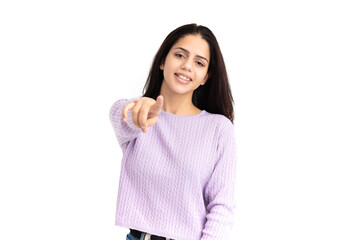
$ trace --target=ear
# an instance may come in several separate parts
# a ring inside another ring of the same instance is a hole
[[[210,76],[210,72],[209,74],[208,72],[201,83],[201,85],[204,85]]]
[[[161,70],[164,70],[165,59],[164,58],[161,62],[160,67]]]

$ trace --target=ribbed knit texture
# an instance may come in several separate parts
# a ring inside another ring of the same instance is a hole
[[[226,239],[233,223],[234,201],[234,191],[236,164],[236,148],[233,123],[223,115],[207,113],[204,109],[201,113],[191,116],[181,116],[161,111],[160,115],[156,124],[148,128],[147,133],[142,133],[140,129],[133,124],[131,116],[132,112],[128,112],[128,121],[124,122],[122,118],[122,109],[130,100],[122,99],[114,103],[110,111],[110,118],[118,141],[123,152],[118,193],[116,216],[116,225],[178,240],[219,240]]]

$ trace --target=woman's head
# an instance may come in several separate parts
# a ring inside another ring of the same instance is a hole
[[[201,64],[205,65],[206,72],[204,76],[204,81],[199,83],[199,86],[193,91],[192,100],[194,105],[200,109],[205,110],[211,113],[216,113],[224,115],[233,121],[234,117],[232,104],[233,100],[230,87],[228,80],[225,64],[217,41],[211,30],[204,26],[193,24],[189,24],[180,27],[171,32],[165,39],[159,49],[154,58],[144,90],[144,96],[156,99],[159,94],[164,78],[164,74],[163,67],[170,50],[181,40],[182,41],[187,40],[202,41],[207,43],[207,52],[204,47],[199,56],[199,68],[196,68],[199,70],[198,77],[201,72]],[[188,49],[181,49],[178,51],[185,51]],[[187,36],[191,36],[192,37],[184,38]]]
[[[160,69],[163,70],[163,79],[160,93],[161,95],[170,97],[181,96],[181,99],[187,99],[187,103],[192,102],[192,97],[194,92],[200,85],[204,85],[208,78],[208,68],[210,61],[210,54],[209,45],[199,34],[195,35],[186,35],[182,37],[172,46],[165,59],[160,66]]]

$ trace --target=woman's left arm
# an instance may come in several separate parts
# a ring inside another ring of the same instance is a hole
[[[217,150],[217,160],[211,176],[205,188],[205,199],[207,203],[207,213],[205,226],[202,232],[202,236],[201,240],[213,240],[226,239],[232,227],[234,219],[235,199],[234,195],[235,188],[236,166],[237,157],[234,127],[229,120],[220,134]]]

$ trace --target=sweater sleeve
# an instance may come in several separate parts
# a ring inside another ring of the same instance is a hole
[[[229,122],[220,135],[217,150],[217,160],[211,176],[205,187],[205,197],[207,213],[205,226],[202,232],[202,236],[201,240],[211,240],[228,239],[227,235],[229,234],[233,224],[235,204],[234,192],[235,190],[236,164],[237,157],[236,151],[236,147],[234,129],[233,125]]]
[[[121,99],[115,102],[112,106],[109,113],[110,119],[112,125],[119,144],[123,151],[124,152],[127,146],[131,140],[136,138],[141,133],[141,129],[135,125],[134,124],[132,120],[132,113],[130,110],[128,113],[128,121],[124,123],[122,115],[123,107],[130,102],[135,100],[139,98],[129,99]]]

